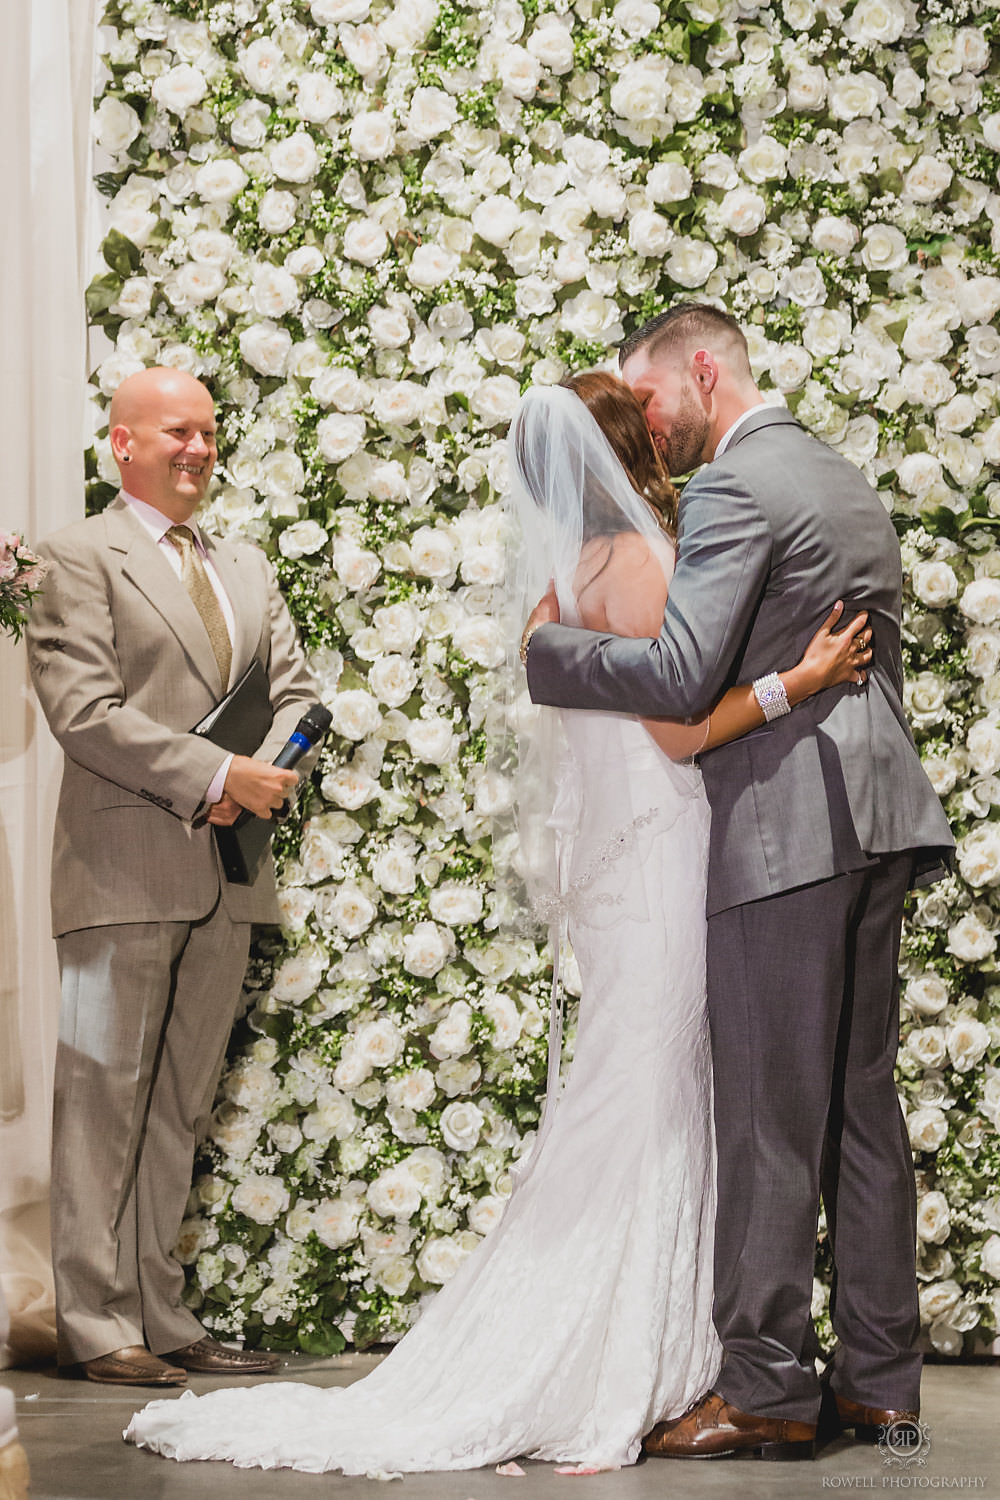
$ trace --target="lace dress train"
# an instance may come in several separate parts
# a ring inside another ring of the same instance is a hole
[[[569,1075],[498,1225],[435,1297],[416,1325],[369,1376],[347,1388],[325,1389],[285,1381],[154,1401],[132,1419],[126,1439],[177,1460],[226,1459],[239,1466],[372,1475],[479,1467],[521,1456],[608,1468],[635,1462],[643,1434],[660,1418],[678,1413],[709,1387],[719,1365],[719,1347],[710,1321],[714,1193],[710,1063],[704,995],[704,895],[708,814],[697,771],[669,763],[636,721],[613,715],[564,715],[571,755],[559,791],[567,832],[565,914],[583,982],[575,1055]]]

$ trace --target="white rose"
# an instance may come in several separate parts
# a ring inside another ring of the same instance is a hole
[[[895,0],[859,0],[858,4],[850,15],[845,26],[846,34],[868,46],[875,44],[887,46],[897,41],[906,29],[907,17],[902,5]]]
[[[935,157],[922,154],[908,171],[904,179],[904,190],[915,202],[928,203],[940,197],[950,185],[954,174],[951,166]]]
[[[258,205],[258,221],[263,229],[274,236],[284,233],[295,223],[297,212],[297,204],[294,195],[286,190],[270,188],[263,195]]]
[[[978,375],[991,375],[1000,371],[1000,331],[992,327],[984,325],[978,325],[969,329],[966,336],[966,346],[971,365]]]
[[[574,62],[573,39],[570,27],[563,18],[549,12],[541,15],[527,40],[527,48],[543,67],[554,74],[561,75],[571,71]]]
[[[387,651],[397,652],[409,654],[422,636],[422,618],[420,612],[411,604],[402,602],[397,604],[382,607],[374,612],[373,623]]]
[[[368,1187],[367,1200],[372,1210],[381,1217],[408,1221],[418,1210],[421,1203],[421,1194],[419,1185],[413,1174],[400,1164],[384,1170]]]
[[[978,721],[971,726],[966,737],[966,743],[972,767],[978,775],[992,775],[1000,769],[1000,725],[988,719]],[[979,865],[978,848],[984,834],[996,825],[990,824],[988,829],[977,829],[963,843],[974,837],[978,843],[969,847],[969,870]],[[979,879],[971,882],[975,884],[992,883]],[[963,878],[968,878],[963,870]]]
[[[726,193],[719,207],[719,212],[722,224],[728,231],[739,236],[753,235],[761,227],[767,215],[767,203],[760,194],[745,186],[737,186]]]
[[[496,994],[489,999],[483,1007],[484,1013],[494,1026],[494,1045],[501,1050],[506,1050],[514,1045],[521,1036],[523,1024],[520,1012],[508,995]]]
[[[312,379],[310,389],[314,398],[324,406],[335,406],[341,411],[356,412],[364,408],[370,400],[370,389],[353,370],[341,365],[331,365],[323,369]]]
[[[718,254],[714,247],[704,241],[682,236],[675,241],[665,264],[666,273],[678,285],[691,289],[704,285],[718,261]]]
[[[666,68],[662,62],[653,57],[626,63],[611,86],[610,102],[613,112],[623,119],[636,122],[661,118],[667,113],[668,96]]]
[[[994,1234],[987,1239],[980,1250],[980,1265],[985,1274],[1000,1281],[1000,1235]]]
[[[974,963],[993,955],[996,947],[996,937],[977,917],[969,913],[950,926],[948,932],[947,950],[962,961]]]
[[[339,41],[345,57],[366,80],[369,76],[378,76],[384,69],[386,59],[385,46],[378,31],[366,22],[358,25],[343,24],[339,31]]]
[[[683,201],[692,195],[693,181],[691,170],[681,162],[671,161],[663,161],[654,165],[647,174],[645,188],[654,202],[663,203]]]
[[[946,1048],[945,1033],[940,1026],[929,1026],[911,1031],[906,1042],[906,1050],[923,1068],[938,1068],[946,1056]]]
[[[267,124],[269,113],[267,105],[263,99],[256,98],[246,101],[237,108],[229,123],[229,134],[233,144],[244,149],[257,150],[266,143],[268,133]]]
[[[815,260],[806,258],[785,271],[780,284],[781,293],[802,308],[820,308],[826,299],[826,284],[823,274]]]
[[[228,202],[235,198],[246,185],[248,179],[246,174],[236,161],[224,159],[206,161],[195,173],[194,182],[195,191],[206,202]]]
[[[430,717],[409,721],[405,737],[412,753],[418,761],[439,765],[447,764],[454,759],[456,751],[456,740],[450,720],[440,717]]]
[[[934,1105],[913,1111],[907,1118],[907,1127],[910,1143],[914,1150],[923,1151],[936,1151],[943,1143],[947,1135],[948,1123],[943,1111]]]
[[[296,109],[300,117],[312,123],[323,124],[343,111],[344,103],[342,91],[327,74],[316,72],[309,72],[300,76],[297,82]]]
[[[406,271],[409,281],[420,290],[430,290],[442,285],[457,271],[459,264],[459,256],[430,242],[417,247],[414,251]]]
[[[355,741],[359,741],[374,733],[380,726],[382,717],[377,701],[372,695],[361,689],[354,689],[337,693],[330,707],[333,716],[332,727],[336,733]]]
[[[322,1244],[331,1249],[338,1249],[352,1242],[357,1237],[360,1206],[358,1200],[339,1197],[320,1200],[312,1210],[310,1227]]]
[[[467,1215],[469,1226],[475,1233],[486,1236],[499,1224],[506,1206],[506,1200],[493,1194],[485,1194],[471,1203]]]
[[[990,1044],[991,1038],[990,1032],[986,1025],[971,1016],[960,1016],[949,1029],[947,1036],[948,1053],[954,1067],[958,1072],[967,1072],[980,1062]]]
[[[912,572],[912,585],[914,592],[920,601],[931,608],[938,609],[942,608],[958,596],[958,579],[949,564],[943,561],[921,561],[915,565]]]
[[[902,372],[901,385],[906,398],[913,404],[933,407],[945,404],[955,393],[955,385],[944,365],[931,359],[906,364]]]
[[[949,1279],[921,1287],[919,1294],[920,1320],[925,1326],[945,1316],[954,1308],[961,1298],[961,1288],[954,1280]]]
[[[456,547],[451,535],[441,527],[422,526],[415,531],[410,539],[411,567],[418,576],[441,579],[447,579],[454,573],[456,565]]]
[[[328,532],[316,522],[308,519],[294,523],[279,534],[278,546],[283,555],[292,559],[297,559],[320,550],[324,547],[328,539]]]
[[[862,262],[867,270],[875,272],[897,270],[907,263],[908,253],[905,236],[894,226],[878,223],[868,227],[865,231],[860,252]]]
[[[812,359],[809,353],[799,345],[791,344],[778,344],[771,358],[769,368],[773,383],[779,390],[787,392],[799,389],[809,377],[812,371]]]
[[[517,44],[504,46],[497,60],[497,70],[502,86],[517,98],[523,100],[528,100],[534,97],[541,75],[541,67],[537,58],[525,48]]]
[[[476,1059],[445,1059],[439,1066],[436,1072],[436,1085],[449,1098],[466,1095],[476,1088],[480,1080],[482,1070]]]
[[[451,1005],[447,1014],[438,1024],[431,1036],[428,1044],[431,1055],[441,1061],[451,1058],[462,1056],[471,1049],[471,1008],[466,1001],[456,1001]]]
[[[787,100],[789,108],[795,112],[813,111],[821,108],[826,98],[828,81],[825,69],[818,66],[803,65],[796,63],[790,70],[787,85]]]
[[[266,376],[277,376],[283,374],[292,345],[291,335],[286,329],[269,321],[265,320],[252,324],[242,331],[239,337],[240,350],[244,360],[254,369]]]
[[[949,993],[947,985],[935,972],[929,971],[908,981],[905,990],[905,1000],[912,1009],[923,1015],[935,1015],[940,1013],[948,1003]]]
[[[870,119],[885,93],[884,85],[871,73],[841,73],[833,76],[829,83],[829,109],[835,119],[847,121],[859,118]]]
[[[239,54],[240,70],[252,90],[257,94],[272,95],[282,86],[287,67],[284,55],[280,47],[269,37],[258,37]]]
[[[348,810],[355,810],[373,799],[378,790],[378,784],[363,766],[352,765],[342,766],[324,776],[322,783],[323,796],[329,801]]]
[[[373,405],[373,414],[377,422],[386,426],[406,426],[420,421],[427,409],[428,401],[424,387],[414,381],[381,381],[377,384]]]
[[[226,285],[225,273],[217,267],[193,261],[181,267],[164,282],[164,289],[173,306],[182,309],[198,306],[217,297]]]
[[[839,258],[843,258],[850,254],[859,241],[859,231],[852,221],[838,216],[824,215],[816,219],[811,228],[811,243],[817,250],[833,254]]]
[[[295,277],[283,267],[262,263],[255,268],[252,284],[252,298],[255,311],[263,317],[277,319],[298,306],[299,292]]]
[[[467,1254],[452,1236],[439,1236],[427,1239],[416,1257],[417,1271],[423,1281],[433,1284],[442,1284],[450,1280]]]
[[[475,887],[454,882],[442,882],[430,892],[429,908],[433,918],[449,926],[469,925],[480,921],[483,911],[483,896]]]
[[[395,145],[395,135],[392,117],[385,111],[364,111],[354,116],[350,127],[349,140],[351,149],[361,161],[382,160],[391,154]]]
[[[389,1079],[386,1084],[386,1099],[395,1108],[404,1108],[416,1112],[421,1112],[429,1108],[433,1102],[437,1091],[434,1076],[426,1067],[419,1067]]]
[[[828,358],[838,353],[850,341],[852,329],[850,314],[844,310],[815,306],[809,308],[803,321],[802,343],[812,356],[819,358]]]
[[[972,397],[961,392],[936,412],[936,423],[939,430],[955,433],[964,431],[974,424],[979,414],[979,407]]]
[[[308,182],[315,176],[320,164],[320,160],[315,143],[311,135],[304,131],[299,131],[274,143],[269,152],[270,165],[276,177],[282,180],[300,183]]]
[[[140,133],[141,122],[135,110],[123,101],[106,94],[95,112],[93,123],[95,138],[102,149],[114,156],[124,152]]]
[[[443,1139],[451,1149],[459,1151],[469,1151],[477,1144],[486,1118],[477,1105],[469,1101],[456,1100],[446,1106],[440,1117],[440,1126]]]
[[[386,655],[374,662],[368,673],[368,682],[371,690],[379,700],[391,708],[400,708],[412,695],[416,686],[417,678],[416,670],[406,658],[398,655]]]
[[[471,223],[475,234],[488,243],[500,247],[507,245],[521,224],[523,217],[521,209],[506,194],[493,194],[482,200],[472,212]]]
[[[384,1068],[392,1065],[400,1056],[404,1048],[405,1040],[398,1027],[388,1018],[381,1018],[361,1024],[353,1038],[359,1054],[375,1068]]]
[[[458,120],[458,108],[451,95],[436,87],[417,87],[411,95],[406,123],[408,132],[422,142],[426,142],[450,130]]]
[[[901,347],[907,358],[916,360],[941,357],[948,354],[951,348],[951,335],[948,329],[935,319],[924,316],[919,319],[910,320],[903,336]]]
[[[199,69],[186,62],[169,69],[153,81],[151,88],[152,97],[165,108],[178,115],[182,115],[200,103],[207,91],[207,83]]]
[[[971,581],[963,591],[958,607],[966,617],[978,624],[984,625],[994,623],[1000,616],[1000,578],[984,577]]]
[[[250,1172],[237,1185],[232,1194],[231,1205],[233,1210],[261,1224],[272,1224],[278,1216],[287,1210],[290,1200],[288,1187],[279,1177]]]
[[[897,473],[900,486],[906,493],[916,496],[924,495],[943,482],[942,466],[939,459],[928,453],[916,452],[908,455],[900,462]]]
[[[305,278],[314,276],[321,270],[325,263],[325,257],[318,247],[310,245],[303,245],[290,253],[285,259],[284,268],[295,278]]]
[[[1000,670],[1000,632],[990,627],[975,627],[968,632],[966,640],[969,662],[969,671],[971,675],[982,678],[990,678]]]
[[[429,978],[434,976],[449,958],[451,951],[451,941],[433,921],[423,921],[416,924],[412,932],[403,937],[403,967],[409,973],[419,977]]]
[[[367,266],[372,266],[382,259],[388,249],[388,235],[382,226],[376,221],[370,218],[351,220],[345,230],[343,241],[343,253],[347,258]]]
[[[787,149],[772,137],[764,134],[740,153],[738,163],[740,170],[749,181],[757,183],[784,177],[787,170]]]
[[[357,451],[365,439],[366,425],[364,416],[338,413],[329,415],[321,419],[316,428],[316,438],[319,451],[329,463],[339,463]]]
[[[951,1227],[949,1206],[944,1194],[937,1190],[924,1193],[918,1201],[917,1212],[917,1235],[923,1243],[942,1244],[947,1240]]]
[[[356,938],[369,928],[377,916],[377,908],[360,887],[348,880],[338,886],[329,908],[330,916],[338,929],[348,938]],[[368,1062],[367,1053],[361,1052]]]

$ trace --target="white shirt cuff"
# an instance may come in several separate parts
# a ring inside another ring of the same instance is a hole
[[[234,755],[227,755],[206,791],[204,801],[206,805],[212,805],[218,802],[223,796],[225,784]]]

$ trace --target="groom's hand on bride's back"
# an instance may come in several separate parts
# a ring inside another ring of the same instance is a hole
[[[550,581],[548,590],[533,610],[525,626],[521,640],[521,661],[526,662],[527,649],[532,635],[539,626],[550,623],[560,623],[560,611],[554,581]]]

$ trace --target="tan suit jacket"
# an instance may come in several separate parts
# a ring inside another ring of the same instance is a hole
[[[52,912],[54,934],[121,923],[196,920],[212,909],[220,888],[231,919],[238,921],[273,921],[277,916],[270,859],[252,887],[229,885],[221,874],[210,826],[196,822],[203,798],[223,759],[221,750],[189,732],[219,698],[218,668],[203,624],[180,578],[121,496],[105,512],[65,528],[38,547],[53,566],[31,616],[27,640],[32,675],[45,715],[66,756],[53,849]],[[236,627],[231,682],[257,657],[269,674],[274,724],[258,755],[273,760],[316,692],[271,566],[260,549],[203,537],[232,604]]]

